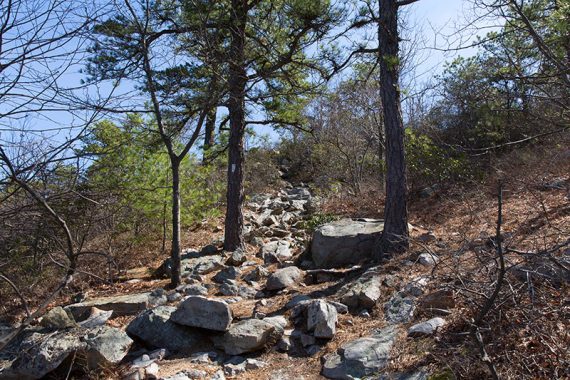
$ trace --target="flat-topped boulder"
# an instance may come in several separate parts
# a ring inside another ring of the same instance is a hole
[[[317,268],[332,268],[355,264],[372,257],[373,248],[376,241],[381,235],[384,225],[383,220],[369,219],[343,219],[320,226],[316,229],[312,239],[311,250],[312,258]]]
[[[90,314],[91,309],[94,307],[98,309],[107,311],[112,310],[113,312],[112,317],[131,315],[135,315],[149,307],[153,298],[149,292],[142,293],[114,296],[97,298],[66,306],[65,309],[71,312],[76,321],[80,321],[87,318]]]
[[[271,341],[276,341],[283,333],[283,329],[279,328],[273,320],[268,321],[256,319],[248,319],[232,324],[228,331],[222,337],[215,337],[214,341],[216,345],[230,355],[239,355],[245,353],[257,351],[262,349]]]
[[[187,326],[200,328],[217,331],[228,331],[233,318],[231,310],[227,303],[221,300],[203,297],[204,296],[190,296],[177,307],[176,311],[171,316],[171,320],[176,323]]]
[[[207,347],[208,339],[205,333],[197,329],[181,325],[173,322],[170,318],[176,309],[175,307],[167,306],[160,306],[153,309],[150,309],[138,315],[128,326],[126,330],[128,334],[141,340],[148,345],[157,348],[164,348],[172,352],[195,352]]]

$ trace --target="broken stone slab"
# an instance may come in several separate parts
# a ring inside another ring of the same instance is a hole
[[[189,353],[198,351],[209,344],[208,338],[202,331],[174,323],[170,318],[177,308],[168,306],[160,306],[153,309],[147,310],[136,317],[128,326],[126,331],[130,335],[139,339],[149,346],[166,349],[171,352],[182,352]]]
[[[266,284],[266,290],[278,290],[290,287],[300,282],[304,275],[302,271],[298,268],[294,266],[290,266],[278,270],[268,277]]]
[[[217,331],[228,331],[233,318],[231,310],[227,303],[220,300],[198,296],[190,296],[177,307],[176,311],[171,316],[172,321],[179,324],[192,327],[197,327]]]
[[[228,331],[222,336],[213,338],[215,345],[230,355],[239,355],[245,353],[257,351],[263,349],[269,342],[278,340],[284,331],[279,331],[274,324],[267,321],[256,319],[249,319],[240,321],[231,325]]]
[[[0,378],[3,379],[15,380],[40,379],[60,366],[61,363],[73,353],[86,348],[86,343],[81,341],[78,334],[73,333],[69,331],[64,331],[51,334],[43,334],[32,331],[27,332],[29,333],[24,332],[23,338],[12,351],[16,353],[16,357],[11,359],[11,365],[3,365],[0,369]]]
[[[104,325],[108,319],[110,319],[113,313],[113,310],[109,310],[107,311],[103,310],[93,307],[91,310],[90,316],[85,320],[79,323],[80,326],[86,328],[92,328]]]
[[[381,234],[384,226],[384,222],[380,220],[368,219],[342,219],[318,227],[314,232],[311,247],[312,258],[317,268],[329,268],[340,267],[348,265],[356,264],[364,260],[372,258],[374,244]]]
[[[390,323],[405,323],[409,322],[412,318],[416,307],[416,303],[414,297],[407,297],[400,292],[394,294],[390,300],[384,305],[385,320]]]
[[[149,292],[142,293],[114,296],[97,298],[79,303],[69,305],[63,308],[70,311],[76,321],[82,321],[88,317],[92,307],[106,311],[113,310],[113,317],[129,315],[135,315],[151,306],[152,297]]]
[[[346,343],[335,353],[326,355],[322,370],[322,375],[328,378],[335,379],[356,379],[376,374],[384,369],[391,358],[390,353],[398,334],[398,329],[394,326],[389,326],[378,331],[371,336],[357,339]]]
[[[410,327],[408,331],[408,337],[419,337],[428,336],[433,334],[441,327],[445,325],[445,320],[439,317],[435,317],[426,321],[416,324]]]
[[[323,300],[315,300],[310,302],[307,308],[307,330],[312,331],[315,338],[324,338],[329,339],[333,338],[336,332],[337,315],[337,311],[334,306]]]

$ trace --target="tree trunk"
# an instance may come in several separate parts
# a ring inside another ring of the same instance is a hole
[[[180,244],[180,181],[179,174],[180,160],[171,157],[172,181],[172,236],[171,259],[171,286],[174,288],[181,284],[180,258],[180,253],[181,249]]]
[[[380,17],[378,30],[381,91],[385,130],[386,184],[385,221],[384,231],[378,247],[378,254],[383,255],[389,253],[396,253],[405,251],[409,246],[408,238],[409,234],[407,220],[407,190],[406,171],[404,151],[404,130],[401,110],[399,85],[398,81],[399,69],[398,55],[399,50],[398,27],[398,8],[396,0],[379,0]]]
[[[247,82],[244,53],[245,39],[245,28],[247,20],[247,0],[232,0],[231,43],[230,49],[233,58],[229,61],[229,95],[228,106],[230,122],[229,153],[227,177],[227,209],[225,223],[224,249],[231,252],[243,246],[243,219],[242,204],[244,199],[243,184],[244,154],[245,114],[245,89]]]
[[[209,157],[209,153],[210,149],[214,146],[215,142],[214,134],[216,121],[216,112],[217,110],[215,106],[208,112],[205,124],[205,132],[203,152],[203,163],[205,163]]]

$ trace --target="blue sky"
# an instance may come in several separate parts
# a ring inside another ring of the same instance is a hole
[[[420,63],[417,71],[421,76],[420,81],[426,81],[442,71],[444,63],[451,60],[459,54],[466,56],[471,55],[476,51],[472,48],[455,52],[447,52],[439,51],[433,47],[442,48],[447,47],[444,36],[453,34],[460,25],[464,25],[467,19],[472,15],[471,2],[467,0],[419,0],[418,2],[407,7],[410,13],[409,17],[412,24],[418,28],[415,33],[419,34],[424,41],[422,45],[419,59]],[[51,113],[48,119],[39,115],[32,115],[28,118],[28,127],[41,129],[48,125],[68,125],[73,119],[64,112]],[[79,72],[80,66],[74,66],[70,72],[64,78],[66,86],[77,86],[85,76]],[[273,140],[277,136],[268,126],[256,128],[259,133],[269,133]],[[125,86],[124,91],[132,90],[132,86]],[[103,93],[108,91],[108,87],[103,87]]]

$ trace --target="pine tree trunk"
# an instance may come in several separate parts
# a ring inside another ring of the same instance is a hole
[[[385,127],[386,185],[385,220],[384,230],[378,251],[380,255],[405,251],[409,245],[408,238],[409,234],[407,219],[407,186],[404,150],[404,130],[401,109],[399,85],[398,81],[399,69],[398,54],[399,50],[398,27],[398,8],[396,0],[379,0],[380,10],[380,16],[378,32],[379,41],[381,94]]]
[[[229,64],[229,97],[228,104],[230,123],[230,132],[228,153],[227,190],[227,209],[225,223],[224,249],[231,252],[243,246],[243,215],[242,206],[244,198],[243,182],[244,156],[245,112],[245,89],[247,82],[244,53],[245,43],[245,28],[247,20],[247,0],[232,0],[231,46],[232,58]]]
[[[209,153],[210,149],[214,146],[215,142],[214,134],[216,121],[216,112],[217,110],[214,106],[208,113],[206,118],[205,127],[205,132],[203,152],[203,163],[205,163],[209,157]]]
[[[180,253],[181,249],[180,244],[180,181],[179,174],[180,160],[171,158],[172,180],[172,229],[171,266],[171,286],[174,288],[181,284],[180,257]]]

